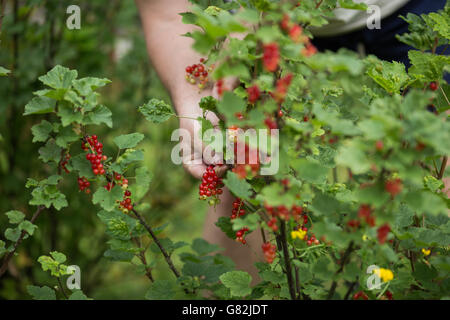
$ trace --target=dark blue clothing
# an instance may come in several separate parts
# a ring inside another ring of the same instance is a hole
[[[409,13],[413,13],[419,15],[437,11],[445,7],[446,0],[412,0],[404,6],[381,21],[381,29],[372,29],[364,28],[364,29],[332,37],[325,37],[312,39],[314,44],[320,51],[327,50],[337,51],[340,48],[344,47],[356,51],[358,43],[362,43],[365,48],[366,54],[373,54],[381,59],[389,61],[396,61],[404,63],[409,68],[408,50],[414,49],[396,39],[396,34],[403,34],[408,32],[408,24],[403,19],[399,18],[400,15],[405,16]],[[449,74],[448,73],[445,78],[450,83]],[[439,53],[442,48],[438,48],[437,52]]]

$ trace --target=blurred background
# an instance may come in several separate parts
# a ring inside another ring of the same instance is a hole
[[[107,105],[113,113],[113,129],[94,127],[94,132],[105,145],[105,154],[111,154],[114,149],[112,139],[117,135],[139,131],[146,136],[141,146],[145,151],[146,164],[154,175],[150,191],[145,200],[152,205],[145,218],[154,226],[170,222],[163,234],[170,234],[172,240],[190,242],[201,235],[206,206],[203,202],[197,200],[197,182],[185,173],[181,166],[175,166],[170,160],[170,153],[174,143],[170,142],[171,131],[178,125],[176,119],[160,125],[151,125],[137,112],[137,108],[152,98],[158,98],[170,102],[167,93],[158,78],[148,59],[138,13],[133,1],[113,0],[79,1],[0,0],[3,12],[0,35],[0,65],[12,71],[8,77],[0,77],[0,240],[5,240],[3,233],[7,225],[7,218],[3,213],[13,209],[20,210],[30,217],[36,208],[27,205],[31,197],[25,184],[28,177],[39,179],[45,178],[50,171],[38,158],[39,143],[32,143],[31,127],[42,119],[38,116],[22,117],[25,104],[31,99],[34,91],[42,89],[42,85],[37,79],[57,64],[78,70],[78,78],[88,76],[109,78],[113,82],[101,90],[103,104]],[[96,215],[99,210],[88,202],[85,194],[78,192],[77,178],[75,174],[66,175],[62,187],[70,205],[59,212],[53,209],[47,210],[35,221],[39,228],[34,235],[20,245],[17,256],[12,259],[9,270],[0,280],[0,299],[30,299],[25,287],[30,284],[52,286],[57,285],[47,272],[42,271],[37,258],[54,250],[64,253],[68,258],[67,265],[75,264],[81,268],[81,286],[87,296],[97,299],[142,299],[150,283],[146,277],[137,273],[130,263],[115,262],[108,260],[103,256],[108,238],[104,231],[104,226]],[[81,10],[81,30],[69,30],[66,26],[67,15],[66,10],[69,5],[78,5]],[[162,261],[158,261],[154,277],[164,277],[167,271]]]

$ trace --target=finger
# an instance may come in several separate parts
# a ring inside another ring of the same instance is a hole
[[[222,87],[224,91],[231,91],[235,89],[239,84],[239,78],[235,77],[227,77],[223,79],[222,80]],[[215,99],[219,100],[220,99],[220,95],[219,95],[217,82],[215,82],[213,88],[212,95]]]

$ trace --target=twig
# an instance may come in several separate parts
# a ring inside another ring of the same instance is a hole
[[[344,297],[344,300],[347,300],[349,297],[354,288],[357,283],[357,281],[353,281],[355,282],[352,282],[349,288]]]
[[[24,237],[27,233],[27,231],[23,230],[19,237],[19,238],[15,243],[12,251],[8,253],[8,254],[4,259],[2,265],[0,269],[0,279],[6,271],[10,260],[13,256]],[[32,224],[36,220],[42,211],[45,207],[43,206],[39,206],[36,211],[33,215],[30,221]]]
[[[64,290],[60,277],[57,277],[59,287],[63,295],[67,300],[68,298],[68,297]]]
[[[292,276],[292,272],[291,265],[289,260],[289,256],[288,247],[286,236],[286,226],[284,221],[280,221],[280,235],[278,235],[283,252],[284,259],[287,278],[291,299],[294,300],[296,299],[296,295]]]
[[[335,276],[342,272],[346,264],[353,249],[353,245],[354,243],[355,242],[351,241],[348,246],[343,256],[341,264],[339,269],[336,271]],[[337,282],[338,281],[334,280],[330,288],[327,299],[328,300],[332,299],[333,296],[335,292],[337,286]]]
[[[153,240],[159,248],[163,255],[169,267],[175,276],[179,279],[180,275],[178,271],[175,267],[168,253],[164,248],[149,225],[148,225],[139,213],[134,209],[132,209],[132,211],[137,218],[147,231],[150,235]]]
[[[438,180],[441,180],[443,177],[445,172],[446,166],[448,159],[448,158],[449,157],[445,156],[442,161],[440,170],[438,176]]]

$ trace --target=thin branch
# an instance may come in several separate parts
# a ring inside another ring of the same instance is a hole
[[[179,279],[180,275],[178,271],[175,267],[168,253],[164,248],[149,225],[146,222],[140,214],[134,209],[132,209],[132,211],[137,218],[147,231],[150,235],[153,240],[159,248],[163,255],[169,267],[175,276]]]
[[[63,295],[67,300],[68,298],[68,297],[64,290],[60,277],[57,277],[59,287]]]
[[[353,246],[354,242],[352,241],[351,241],[348,246],[343,256],[340,266],[340,268],[336,271],[335,276],[342,272],[344,268],[344,267],[348,261],[351,253],[353,250]],[[334,280],[330,288],[327,299],[328,300],[332,299],[333,296],[335,292],[337,286],[337,282],[338,281]]]
[[[286,235],[286,227],[285,222],[281,220],[280,223],[280,235],[278,236],[282,247],[284,259],[287,278],[289,289],[290,295],[292,300],[296,300],[296,294],[293,281],[291,265],[289,257],[288,247]]]
[[[445,171],[448,159],[448,158],[449,157],[445,156],[442,161],[440,170],[438,176],[438,180],[441,180],[443,178]]]
[[[27,231],[23,230],[19,237],[19,238],[15,243],[13,247],[13,250],[7,254],[7,255],[4,259],[2,265],[0,269],[0,279],[6,271],[10,260],[14,255],[18,247],[27,233]],[[32,224],[37,219],[45,207],[43,206],[39,206],[33,215],[30,221]]]

